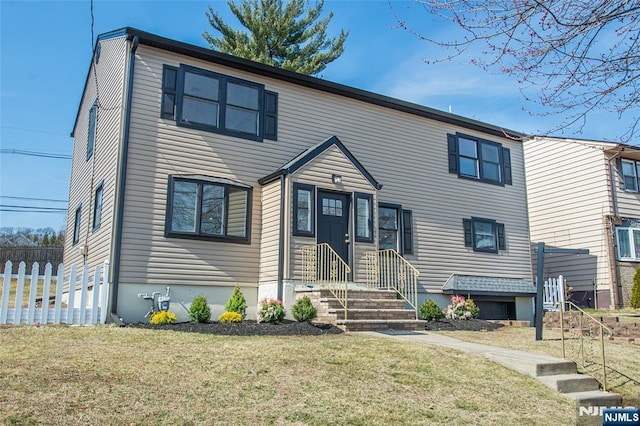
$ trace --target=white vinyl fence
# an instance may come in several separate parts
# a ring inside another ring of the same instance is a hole
[[[103,265],[95,268],[92,276],[86,264],[78,274],[76,265],[71,265],[69,277],[64,275],[64,265],[60,264],[54,276],[52,272],[52,265],[47,263],[41,276],[39,263],[34,263],[30,275],[26,274],[26,263],[20,262],[17,274],[13,274],[13,263],[7,261],[1,279],[0,324],[92,324],[105,323],[107,314],[108,278],[109,262],[105,261]]]
[[[563,276],[561,275],[557,278],[547,278],[544,283],[544,290],[543,309],[550,311],[558,311],[560,308],[564,309],[565,293],[565,282]]]

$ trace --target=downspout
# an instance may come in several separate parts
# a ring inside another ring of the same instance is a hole
[[[610,185],[612,197],[612,216],[610,219],[611,232],[609,236],[611,243],[610,255],[613,262],[612,274],[614,282],[612,283],[615,289],[612,293],[614,299],[612,302],[615,307],[622,307],[622,295],[620,279],[620,274],[617,259],[617,251],[614,218],[618,217],[618,204],[616,186],[615,173],[616,167],[611,163],[619,157],[623,149],[622,145],[617,145],[616,152],[608,161],[610,177]],[[597,285],[596,285],[594,297],[597,301]]]
[[[277,299],[283,300],[284,286],[283,280],[284,270],[284,252],[285,230],[285,176],[284,174],[280,176],[281,193],[280,214],[279,245],[278,252],[278,266]]]
[[[139,42],[138,36],[134,36],[132,42],[129,60],[129,68],[125,106],[125,114],[123,128],[123,132],[122,147],[119,160],[118,188],[116,204],[116,212],[113,251],[112,264],[111,298],[110,303],[112,313],[116,314],[117,309],[119,276],[120,270],[121,246],[123,231],[124,200],[129,138],[130,132],[131,110],[135,61],[135,55]]]

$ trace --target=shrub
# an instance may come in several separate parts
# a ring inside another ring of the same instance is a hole
[[[189,311],[189,315],[192,323],[204,323],[209,322],[211,314],[210,308],[204,295],[196,296],[191,304]]]
[[[257,314],[257,321],[267,323],[279,323],[284,319],[285,315],[285,311],[282,303],[280,300],[270,299],[263,299],[259,304],[259,308]]]
[[[176,315],[171,312],[163,311],[165,310],[154,313],[150,318],[150,323],[156,325],[171,324],[176,321]]]
[[[238,285],[236,285],[232,294],[225,306],[225,310],[228,312],[235,312],[241,315],[241,319],[244,319],[246,316],[246,302],[245,298]]]
[[[478,318],[480,310],[479,308],[472,299],[471,299],[469,295],[466,300],[466,306],[468,311],[471,312],[472,318]]]
[[[436,320],[444,318],[445,316],[438,304],[433,299],[426,299],[420,307],[421,319],[429,321]]]
[[[222,323],[238,323],[242,321],[243,319],[242,315],[240,313],[232,311],[226,311],[219,316],[219,321]]]
[[[479,309],[471,299],[469,303],[463,296],[453,295],[451,298],[451,304],[444,310],[446,319],[468,319],[476,317],[479,313]]]
[[[317,317],[317,309],[313,306],[309,297],[305,295],[301,298],[297,300],[291,308],[291,313],[294,318],[297,322],[307,321],[311,321]]]
[[[631,307],[636,309],[640,308],[640,265],[634,275],[633,280],[633,284],[631,292],[630,305]]]

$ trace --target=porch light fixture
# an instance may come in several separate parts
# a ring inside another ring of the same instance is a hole
[[[335,184],[341,184],[342,182],[342,176],[337,174],[332,174],[332,182]]]

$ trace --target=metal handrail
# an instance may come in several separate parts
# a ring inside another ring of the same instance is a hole
[[[560,322],[562,349],[562,357],[566,359],[565,337],[564,326],[564,317],[565,305],[567,305],[571,308],[577,310],[580,314],[578,327],[580,331],[579,335],[581,340],[580,352],[578,357],[584,367],[585,361],[584,339],[582,319],[585,316],[595,323],[596,323],[599,329],[600,352],[602,364],[602,382],[603,390],[607,392],[606,371],[606,363],[604,341],[604,331],[606,330],[610,337],[614,335],[614,331],[609,328],[600,321],[580,308],[572,302],[568,301],[561,302],[557,302],[553,305],[562,305],[559,310],[560,314]],[[592,330],[590,326],[588,330]]]
[[[416,319],[418,319],[417,288],[417,279],[421,272],[394,249],[386,249],[384,250],[372,251],[364,253],[367,265],[367,286],[371,288],[385,288],[395,290],[415,311]]]
[[[302,257],[302,281],[303,285],[316,285],[327,288],[338,301],[344,309],[344,319],[347,320],[348,302],[348,280],[351,270],[347,263],[336,253],[328,243],[321,243],[301,247]]]

